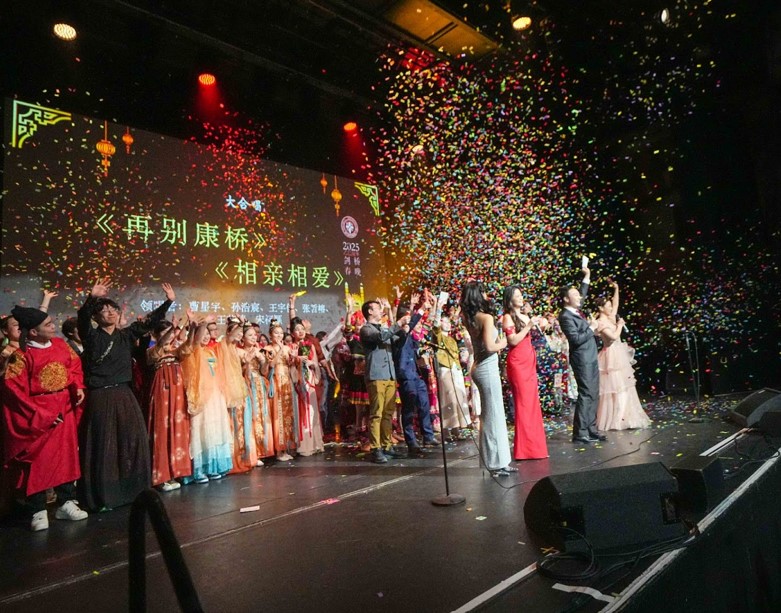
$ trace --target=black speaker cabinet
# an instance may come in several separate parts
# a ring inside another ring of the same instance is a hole
[[[690,519],[699,520],[715,507],[724,497],[724,477],[722,463],[718,457],[712,457],[695,455],[685,457],[669,468],[677,480],[679,492],[677,499],[678,503],[678,511],[681,516]]]
[[[751,394],[744,399],[732,410],[730,415],[734,422],[743,427],[756,427],[763,414],[770,410],[781,411],[781,392],[769,388],[765,388]]]
[[[757,428],[771,437],[776,438],[781,437],[781,406],[768,409],[762,415],[756,425]]]
[[[584,536],[597,551],[634,549],[660,541],[683,536],[686,531],[676,512],[675,500],[678,493],[678,482],[662,463],[650,463],[549,476],[539,481],[531,490],[524,506],[525,523],[547,545],[556,547],[560,551],[582,551],[587,547],[577,533]]]

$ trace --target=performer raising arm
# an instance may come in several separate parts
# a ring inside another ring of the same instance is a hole
[[[4,464],[8,469],[12,485],[25,496],[31,516],[31,531],[47,530],[49,523],[46,508],[46,490],[54,487],[62,504],[55,513],[56,519],[83,520],[88,516],[76,503],[74,482],[80,477],[77,437],[78,405],[84,400],[84,387],[80,360],[63,340],[55,337],[55,325],[45,311],[16,306],[12,313],[22,332],[20,349],[11,355],[5,377],[3,403]]]
[[[166,283],[162,285],[167,300],[142,321],[135,321],[128,328],[120,329],[120,306],[108,297],[111,281],[106,278],[97,280],[84,304],[78,311],[78,330],[84,346],[82,361],[89,394],[80,430],[80,447],[83,496],[81,500],[89,509],[108,510],[114,507],[131,503],[138,493],[149,487],[151,475],[149,446],[146,426],[137,400],[130,387],[132,379],[132,351],[137,341],[163,319],[175,296],[172,286]],[[93,319],[98,327],[92,328]]]
[[[603,347],[598,356],[600,376],[597,416],[597,427],[601,430],[616,430],[647,427],[652,423],[642,408],[635,386],[635,379],[632,364],[634,350],[621,340],[621,333],[624,328],[624,320],[617,315],[619,304],[619,285],[614,281],[610,283],[613,288],[612,298],[598,298],[596,302],[599,312],[597,331],[603,341]]]
[[[597,359],[597,347],[595,335],[596,321],[587,318],[581,310],[582,303],[587,295],[590,282],[590,270],[584,265],[583,270],[584,276],[579,290],[572,286],[563,286],[558,290],[562,308],[558,318],[563,332],[568,340],[570,352],[570,361],[578,387],[578,392],[573,423],[573,442],[589,444],[606,440],[605,436],[599,434],[596,425],[596,412],[599,394],[599,369]]]

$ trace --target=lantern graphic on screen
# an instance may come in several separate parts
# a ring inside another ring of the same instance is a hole
[[[130,154],[132,145],[134,141],[134,139],[130,132],[129,127],[126,128],[126,133],[122,136],[122,140],[126,146],[126,150],[127,154]]]
[[[337,217],[339,216],[340,204],[342,199],[342,195],[338,187],[336,176],[334,176],[334,188],[331,193],[331,197],[334,203],[335,210]]]
[[[322,186],[324,196],[327,192],[325,191],[327,190],[328,182],[323,172],[320,182],[321,187]]]
[[[104,138],[97,143],[96,146],[97,151],[101,154],[102,158],[101,164],[103,167],[103,172],[104,176],[108,176],[108,169],[110,165],[110,157],[115,153],[116,149],[114,145],[107,139],[107,121],[104,121]]]

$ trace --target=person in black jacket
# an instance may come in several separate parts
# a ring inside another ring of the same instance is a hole
[[[132,352],[137,341],[163,319],[176,296],[170,284],[162,284],[167,299],[143,320],[134,322],[126,328],[120,328],[120,306],[108,297],[111,284],[110,279],[100,279],[93,287],[87,299],[78,312],[78,330],[84,349],[82,356],[84,379],[88,389],[87,400],[79,435],[82,476],[80,501],[91,510],[105,510],[131,503],[140,492],[150,487],[151,473],[150,454],[147,430],[138,401],[131,388],[132,378]]]

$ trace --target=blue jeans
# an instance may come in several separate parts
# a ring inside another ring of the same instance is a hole
[[[431,421],[430,406],[427,387],[421,377],[411,379],[399,380],[399,390],[402,406],[402,419],[405,441],[410,448],[418,445],[414,429],[413,420],[416,410],[424,442],[429,442],[435,439]]]

